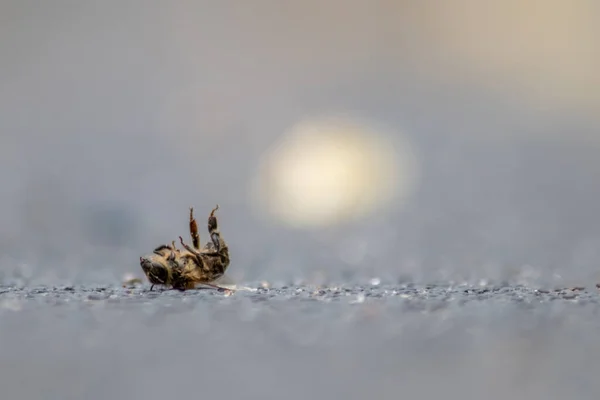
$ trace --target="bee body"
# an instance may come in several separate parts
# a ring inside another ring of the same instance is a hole
[[[192,246],[187,245],[180,236],[181,250],[176,247],[174,241],[169,245],[164,244],[157,247],[151,254],[140,257],[140,264],[145,275],[152,285],[151,291],[154,285],[162,285],[181,290],[193,289],[198,285],[217,286],[211,283],[223,276],[230,263],[227,243],[222,238],[218,228],[217,218],[214,214],[218,207],[212,210],[208,220],[208,228],[211,241],[207,242],[203,248],[199,249],[200,237],[197,230],[197,225],[193,215],[193,208],[190,208],[190,221],[189,225],[192,242]]]

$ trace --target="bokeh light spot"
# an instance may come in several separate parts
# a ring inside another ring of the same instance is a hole
[[[395,205],[401,205],[413,189],[416,178],[416,161],[414,152],[407,139],[398,133],[392,135],[367,123],[339,117],[317,119],[306,119],[291,127],[265,154],[252,187],[254,201],[258,208],[278,221],[290,226],[301,228],[329,225],[368,215],[375,209],[395,201]]]

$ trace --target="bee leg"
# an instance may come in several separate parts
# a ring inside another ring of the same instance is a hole
[[[215,208],[211,212],[208,219],[208,229],[210,236],[215,248],[214,254],[217,254],[220,250],[221,245],[220,238],[220,233],[218,229],[218,223],[217,218],[214,214],[219,208],[218,203]]]
[[[184,243],[182,238],[183,237],[179,236],[180,242],[183,247],[195,256],[198,266],[202,268],[205,264],[200,255],[201,253],[197,250]]]
[[[176,257],[180,254],[180,251],[176,246],[174,239],[171,243],[171,250],[172,250],[170,258]]]
[[[191,247],[185,243],[184,242],[181,236],[179,236],[180,242],[183,247],[188,251],[193,254],[197,256],[199,256],[201,253],[197,250]]]
[[[167,259],[167,260],[171,262],[175,261],[176,256],[175,251],[171,250],[171,251],[168,256]]]
[[[190,207],[189,222],[189,227],[190,233],[192,240],[192,246],[196,249],[200,250],[200,236],[198,232],[198,229],[196,221],[193,215],[193,207]]]
[[[154,284],[152,284],[150,290],[151,292],[153,290]]]
[[[226,288],[216,285],[209,283],[201,283],[201,285],[203,285],[211,287],[218,290],[220,289],[225,290],[233,291],[233,289]]]

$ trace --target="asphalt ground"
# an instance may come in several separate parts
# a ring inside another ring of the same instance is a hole
[[[272,399],[341,398],[499,399],[514,398],[533,399],[598,398],[600,383],[596,377],[600,358],[598,339],[600,294],[594,285],[577,289],[541,288],[507,284],[447,285],[385,284],[321,286],[295,285],[272,287],[256,282],[234,292],[207,289],[182,292],[149,288],[148,284],[118,286],[0,287],[0,386],[5,399],[146,399],[223,397]]]

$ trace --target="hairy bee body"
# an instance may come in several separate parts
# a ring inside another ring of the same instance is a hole
[[[170,245],[159,245],[151,254],[140,257],[140,264],[144,273],[152,285],[151,289],[157,284],[171,287],[175,289],[183,290],[192,289],[199,285],[219,287],[211,283],[223,276],[230,263],[228,248],[227,244],[222,238],[218,228],[217,218],[214,214],[218,207],[212,210],[208,220],[208,229],[211,239],[203,248],[199,248],[200,238],[197,229],[197,225],[193,213],[193,208],[190,209],[190,220],[189,224],[192,246],[186,245],[180,235],[179,239],[183,249],[178,249],[173,241]]]

